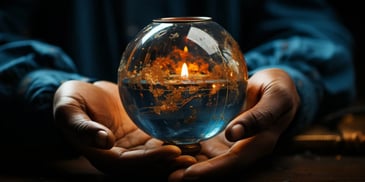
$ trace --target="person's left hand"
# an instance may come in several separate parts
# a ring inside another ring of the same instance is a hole
[[[279,69],[267,69],[256,73],[248,80],[247,101],[247,109],[234,119],[230,123],[222,133],[212,139],[202,142],[202,152],[195,157],[199,162],[187,168],[178,170],[172,173],[169,178],[170,181],[210,181],[220,179],[226,179],[228,174],[239,171],[243,172],[244,168],[266,155],[270,154],[276,145],[278,139],[281,134],[288,126],[293,119],[299,106],[300,102],[299,96],[294,83],[287,73]]]
[[[64,82],[57,90],[54,97],[54,113],[55,121],[73,147],[77,149],[98,169],[107,174],[123,178],[139,180],[139,178],[162,179],[166,179],[170,172],[180,168],[188,166],[197,161],[191,156],[182,156],[181,151],[178,147],[171,145],[164,145],[163,142],[149,136],[137,127],[128,116],[121,103],[118,90],[118,86],[114,83],[103,81],[96,82],[92,84],[80,81],[73,80]]]

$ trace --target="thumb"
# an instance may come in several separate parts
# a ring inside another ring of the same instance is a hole
[[[285,96],[281,95],[264,94],[259,101],[255,106],[245,111],[238,116],[233,120],[229,124],[226,129],[226,138],[231,141],[236,141],[245,138],[250,137],[264,130],[275,130],[275,132],[279,132],[284,129],[288,125],[295,113],[295,110],[293,104],[290,99],[286,99]]]
[[[226,138],[231,141],[235,141],[252,136],[264,130],[270,130],[279,135],[284,130],[285,130],[294,117],[300,103],[300,99],[295,87],[294,83],[286,72],[278,69],[268,69],[268,70],[257,73],[249,79],[248,96],[249,109],[245,111],[235,118],[226,128]]]
[[[235,119],[227,126],[226,133],[225,132],[226,138],[230,141],[235,141],[253,136],[264,129],[268,127],[268,123],[272,121],[272,115],[267,113],[270,111],[267,111],[266,113],[255,108],[253,108],[243,113]]]
[[[62,131],[69,140],[69,141],[77,146],[84,146],[95,147],[103,149],[107,149],[111,148],[114,144],[115,139],[113,133],[106,127],[99,123],[93,121],[88,117],[84,111],[77,107],[61,106],[56,108],[54,114],[57,123],[60,127]]]
[[[81,101],[80,102],[80,98],[69,96],[73,94],[67,93],[72,90],[73,82],[62,84],[60,88],[56,93],[54,99],[54,117],[56,124],[61,130],[67,139],[78,147],[87,146],[91,147],[95,147],[103,149],[107,149],[111,148],[114,144],[115,139],[114,135],[110,129],[101,124],[91,120],[85,110],[85,102]]]

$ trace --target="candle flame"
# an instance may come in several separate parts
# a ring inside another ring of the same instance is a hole
[[[184,50],[183,50],[186,54],[188,51],[188,47],[186,46],[184,46]]]
[[[181,77],[183,78],[187,78],[188,76],[188,68],[186,63],[183,63],[181,73]]]

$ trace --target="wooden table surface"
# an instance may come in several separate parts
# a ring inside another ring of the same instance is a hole
[[[234,177],[237,181],[256,182],[269,182],[267,181],[278,182],[305,181],[341,181],[345,182],[356,181],[365,181],[365,156],[353,155],[319,155],[308,152],[286,155],[271,156],[257,163],[248,169],[243,170],[241,174]],[[27,182],[38,181],[57,182],[76,181],[102,182],[115,181],[119,179],[113,179],[104,175],[89,164],[83,157],[79,159],[59,161],[41,166],[30,166],[14,167],[1,172],[0,181],[20,182],[21,181]]]

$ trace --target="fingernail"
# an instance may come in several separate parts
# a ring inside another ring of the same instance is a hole
[[[107,139],[108,135],[106,131],[100,130],[96,133],[96,139],[95,141],[97,146],[103,148],[105,148],[107,145]]]
[[[243,125],[240,124],[236,124],[232,126],[231,131],[232,140],[239,140],[243,138],[244,138],[244,134],[245,130]]]

